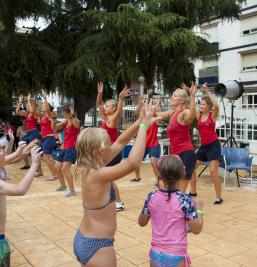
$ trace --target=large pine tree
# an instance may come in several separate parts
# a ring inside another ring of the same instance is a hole
[[[148,0],[144,1],[128,0],[31,0],[0,0],[0,62],[1,66],[0,79],[0,92],[10,95],[14,92],[38,90],[42,87],[52,90],[57,90],[67,96],[73,97],[79,114],[79,118],[83,121],[85,112],[95,103],[96,87],[97,81],[101,79],[110,87],[114,85],[120,90],[125,82],[136,80],[142,74],[145,78],[145,84],[147,88],[152,88],[156,79],[163,81],[166,89],[172,89],[183,80],[194,80],[193,67],[193,61],[201,55],[213,52],[212,46],[192,31],[194,26],[215,18],[226,19],[233,19],[238,17],[240,10],[240,1],[232,0]],[[26,34],[18,34],[15,30],[16,20],[31,17],[37,18],[43,16],[48,19],[48,26],[43,30],[33,29]]]

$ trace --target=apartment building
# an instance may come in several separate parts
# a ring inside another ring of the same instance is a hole
[[[233,136],[238,142],[248,144],[252,153],[257,153],[257,0],[247,0],[242,6],[239,20],[226,20],[222,21],[218,19],[211,21],[210,23],[206,23],[195,29],[197,33],[216,45],[218,49],[218,54],[203,58],[195,62],[195,74],[198,79],[199,84],[206,82],[212,87],[219,82],[224,82],[228,80],[236,80],[242,83],[244,88],[244,92],[243,96],[234,102]],[[225,99],[221,100],[220,108],[221,114],[218,124],[218,129],[221,139],[225,140],[230,134],[231,111],[232,103]]]

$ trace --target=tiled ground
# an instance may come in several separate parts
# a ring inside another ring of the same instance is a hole
[[[80,195],[72,198],[65,198],[62,193],[53,192],[58,182],[46,182],[46,176],[42,178],[36,178],[28,194],[23,197],[8,197],[8,216],[6,233],[12,245],[12,266],[19,267],[26,267],[30,266],[41,267],[61,266],[66,267],[72,267],[79,266],[74,257],[72,250],[73,237],[82,217],[82,212]],[[246,188],[239,188],[235,187],[232,179],[224,192],[224,204],[220,206],[212,206],[214,195],[211,181],[206,172],[206,176],[202,176],[199,180],[198,195],[205,203],[204,228],[200,235],[189,234],[189,253],[191,257],[193,267],[235,267],[244,266],[253,267],[257,266],[257,192],[255,187]],[[118,230],[115,237],[115,246],[119,267],[149,266],[148,253],[151,237],[151,227],[140,228],[137,224],[137,218],[147,193],[153,190],[154,181],[151,167],[147,164],[142,164],[142,182],[133,185],[128,181],[133,177],[133,173],[118,182],[123,200],[126,204],[126,210],[118,214]],[[21,163],[9,166],[9,170],[13,177],[12,181],[17,181],[25,172],[19,170]]]

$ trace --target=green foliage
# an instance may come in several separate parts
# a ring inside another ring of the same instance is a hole
[[[142,74],[145,78],[145,87],[152,88],[156,78],[163,81],[166,90],[174,89],[182,80],[189,81],[194,79],[193,64],[194,60],[202,56],[214,53],[215,49],[205,40],[193,32],[193,27],[197,25],[215,18],[228,19],[234,19],[238,18],[242,1],[230,0],[147,0],[143,1],[131,0],[54,0],[50,1],[42,0],[0,0],[0,62],[1,66],[0,79],[0,92],[15,92],[36,91],[42,87],[52,90],[57,90],[67,96],[74,97],[76,101],[81,95],[90,97],[94,97],[96,93],[96,82],[101,79],[109,85],[109,92],[115,84],[119,90],[127,82],[136,80]],[[19,34],[15,32],[15,24],[17,19],[46,17],[50,24],[43,30],[34,29],[26,34]]]

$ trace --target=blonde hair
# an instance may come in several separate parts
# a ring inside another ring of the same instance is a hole
[[[116,111],[118,104],[119,103],[115,100],[113,99],[109,99],[105,102],[107,103],[107,102],[112,104],[115,108]]]
[[[187,91],[184,90],[180,88],[177,88],[176,91],[179,91],[180,98],[183,100],[184,100],[184,104],[186,108],[188,108],[190,104],[190,101]]]
[[[96,169],[104,166],[102,159],[99,154],[99,149],[104,148],[107,143],[110,142],[109,137],[105,129],[99,128],[87,128],[82,130],[78,136],[76,145],[77,153],[77,165],[75,169],[75,178],[76,182],[83,181],[82,177],[87,175],[88,171],[93,168]]]

